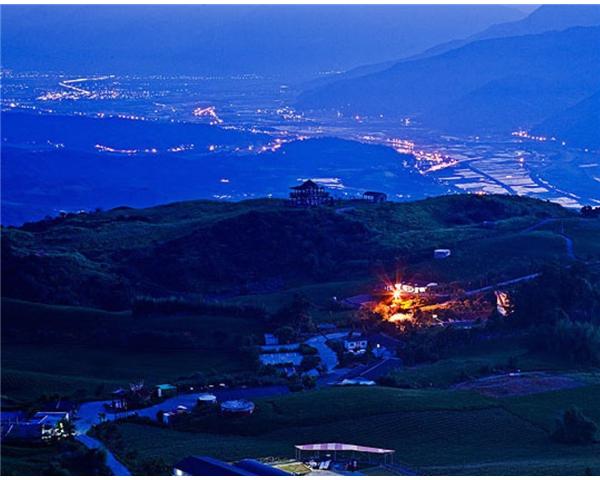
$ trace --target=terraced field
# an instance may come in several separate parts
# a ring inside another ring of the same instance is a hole
[[[396,390],[377,387],[360,390],[356,388],[333,389],[258,401],[255,417],[239,420],[220,419],[222,429],[219,433],[198,429],[193,432],[183,432],[145,425],[125,423],[118,426],[122,444],[139,460],[160,456],[168,463],[190,454],[205,454],[231,460],[247,457],[293,457],[293,445],[301,443],[341,442],[396,449],[396,460],[426,474],[540,474],[552,472],[554,467],[563,474],[584,474],[587,468],[600,472],[600,445],[584,446],[567,446],[550,442],[547,422],[539,422],[547,415],[552,419],[558,412],[572,404],[579,404],[597,393],[594,387],[549,393],[542,414],[532,407],[540,401],[539,395],[503,401],[489,400],[474,394],[464,396],[450,390]],[[590,414],[597,418],[600,412],[595,409]],[[252,430],[258,424],[266,424],[263,428]]]

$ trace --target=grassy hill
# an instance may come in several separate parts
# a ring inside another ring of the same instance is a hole
[[[129,311],[111,312],[87,308],[38,304],[4,298],[2,303],[3,338],[2,353],[2,389],[3,401],[18,403],[35,401],[44,395],[65,395],[80,399],[89,398],[106,398],[109,392],[133,381],[144,380],[148,384],[171,382],[200,373],[204,375],[239,373],[253,369],[244,360],[238,349],[244,337],[251,334],[261,335],[265,326],[255,319],[208,315],[158,315],[146,317],[135,317]]]
[[[521,231],[546,217],[569,217],[571,213],[557,205],[528,198],[499,196],[451,195],[410,203],[390,203],[375,205],[360,201],[340,202],[334,206],[308,210],[289,208],[280,200],[258,200],[235,203],[202,201],[177,203],[145,209],[117,208],[109,211],[67,216],[2,230],[3,282],[5,296],[43,303],[90,306],[114,310],[127,309],[133,297],[140,294],[158,296],[185,294],[231,296],[264,293],[317,283],[369,279],[381,272],[429,261],[434,248],[468,246],[469,255],[494,253],[495,261],[485,261],[477,270],[448,272],[446,276],[458,280],[469,281],[493,271],[496,276],[529,273],[530,264],[503,262],[516,253],[510,246],[517,245]],[[558,234],[550,233],[540,239],[536,254],[540,261],[560,258],[563,251]]]

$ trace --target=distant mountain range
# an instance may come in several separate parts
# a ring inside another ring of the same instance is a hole
[[[600,90],[593,95],[581,101],[574,106],[563,111],[547,119],[534,127],[532,133],[537,135],[552,136],[558,136],[559,140],[567,142],[568,145],[584,148],[595,149],[600,149]]]
[[[524,13],[512,7],[496,5],[272,5],[47,5],[2,6],[2,66],[18,70],[63,71],[67,73],[170,74],[220,75],[249,73],[276,75],[293,80],[313,77],[319,72],[330,72],[411,55],[442,42],[471,35],[495,23],[518,20]]]
[[[383,114],[389,116],[413,116],[425,126],[453,133],[509,132],[516,128],[531,128],[557,115],[594,94],[600,87],[600,26],[576,27],[560,30],[573,24],[600,24],[600,6],[548,6],[537,10],[524,20],[492,27],[469,40],[442,46],[416,57],[398,62],[381,70],[365,75],[354,76],[306,91],[299,99],[298,106],[306,110],[317,109],[333,109],[349,114]]]
[[[563,30],[577,26],[591,26],[600,25],[600,5],[542,5],[525,18],[512,22],[501,23],[490,26],[482,31],[461,40],[454,40],[436,46],[410,58],[413,59],[422,58],[443,53],[452,49],[458,48],[474,41],[495,38],[525,35]]]

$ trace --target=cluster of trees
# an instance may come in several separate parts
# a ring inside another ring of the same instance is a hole
[[[551,435],[552,439],[560,443],[573,444],[577,444],[581,445],[594,443],[597,438],[598,428],[594,421],[585,416],[577,407],[571,407],[565,410],[559,418],[557,418],[554,430]]]
[[[62,476],[73,475],[92,476],[100,475],[104,476],[111,475],[111,472],[106,465],[106,453],[98,449],[89,449],[77,442],[71,440],[62,443],[60,446],[60,451],[47,466],[42,475]]]
[[[513,296],[513,310],[506,320],[506,327],[528,332],[529,345],[535,350],[556,354],[576,362],[591,364],[600,364],[600,281],[585,265],[579,264],[569,268],[547,267],[538,278],[519,287]]]
[[[600,207],[594,207],[587,205],[583,207],[582,207],[580,211],[582,217],[587,218],[596,218],[600,217]]]
[[[304,333],[317,331],[311,315],[311,302],[303,295],[299,294],[295,294],[291,302],[283,306],[270,316],[269,322],[275,334],[279,339],[281,343],[291,343],[297,340]]]

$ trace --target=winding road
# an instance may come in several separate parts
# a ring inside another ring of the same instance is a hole
[[[106,463],[114,475],[125,476],[131,474],[127,468],[120,462],[114,456],[101,441],[86,434],[91,427],[105,420],[111,421],[126,416],[138,415],[155,420],[159,411],[171,411],[182,405],[191,410],[196,404],[200,391],[183,393],[167,399],[160,403],[146,408],[132,410],[117,414],[107,413],[104,407],[108,400],[86,402],[80,405],[75,421],[75,438],[89,448],[96,448],[106,452]],[[264,397],[270,397],[289,394],[289,390],[286,386],[276,385],[276,386],[218,389],[211,391],[217,398],[219,402],[234,399],[254,399]],[[345,336],[348,332],[338,332],[320,335],[308,339],[306,343],[316,349],[326,369],[325,377],[329,378],[333,375],[332,371],[337,365],[338,361],[336,353],[325,342],[330,339],[338,339]]]

